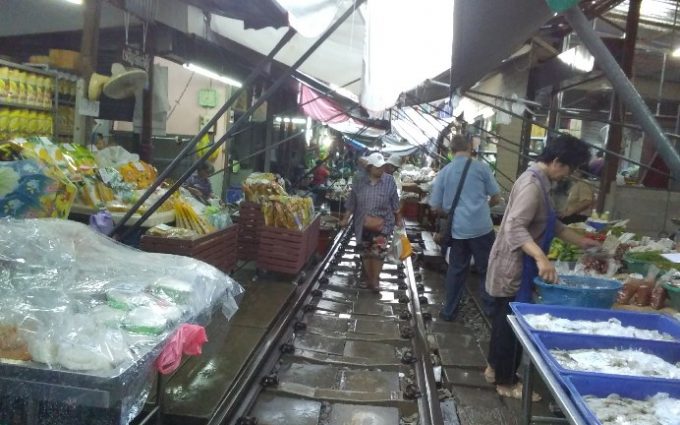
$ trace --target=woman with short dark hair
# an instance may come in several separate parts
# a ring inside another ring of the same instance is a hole
[[[484,374],[488,382],[495,382],[497,391],[501,396],[521,398],[523,385],[519,382],[516,373],[521,357],[521,348],[505,317],[511,313],[509,302],[533,302],[533,280],[537,275],[547,282],[557,283],[557,274],[554,265],[548,260],[547,255],[553,236],[584,248],[599,246],[598,242],[581,236],[559,221],[549,194],[551,183],[562,180],[583,164],[587,163],[590,156],[587,144],[573,136],[562,135],[549,142],[535,163],[524,172],[516,181],[509,196],[507,208],[490,255],[486,284],[487,291],[494,299],[491,336],[487,368]],[[536,401],[540,398],[535,394],[531,397]]]

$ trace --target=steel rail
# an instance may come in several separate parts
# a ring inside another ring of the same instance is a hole
[[[420,420],[420,425],[444,425],[440,402],[429,349],[428,347],[426,329],[420,304],[415,275],[411,258],[409,258],[405,261],[408,284],[411,295],[413,312],[413,320],[415,323],[416,337],[413,342],[414,348],[414,353],[419,360],[415,369],[416,373],[416,379],[421,389],[422,397],[418,399],[419,409],[421,413]],[[423,418],[423,413],[427,415]]]
[[[324,258],[307,277],[304,283],[298,287],[296,297],[289,306],[287,314],[281,314],[264,337],[257,350],[251,355],[246,364],[239,372],[230,389],[208,422],[209,425],[236,424],[239,418],[245,415],[252,407],[261,390],[259,383],[261,378],[268,375],[278,360],[279,356],[276,350],[286,335],[292,332],[291,324],[309,297],[311,291],[319,285],[318,278],[321,274],[330,264],[330,259],[347,239],[353,227],[349,226],[336,236],[328,252]]]

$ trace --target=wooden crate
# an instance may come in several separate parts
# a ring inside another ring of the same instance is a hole
[[[295,274],[299,273],[315,252],[318,245],[320,219],[318,215],[304,230],[292,230],[267,226],[262,227],[257,255],[257,267],[265,270],[289,274]]]
[[[258,251],[260,229],[264,226],[264,217],[260,205],[252,202],[242,202],[239,208],[239,234],[238,259],[245,261],[252,261],[256,260]]]
[[[152,252],[179,255],[190,257],[200,260],[212,265],[226,273],[231,272],[235,267],[238,260],[237,252],[239,235],[239,226],[233,225],[224,229],[190,239],[171,238],[147,235],[143,235],[140,242],[140,249],[148,252]]]

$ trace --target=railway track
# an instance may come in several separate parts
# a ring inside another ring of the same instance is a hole
[[[355,241],[348,229],[338,234],[327,256],[304,277],[292,302],[271,328],[264,342],[241,371],[235,383],[208,423],[212,425],[275,425],[284,424],[307,425],[383,424],[388,425],[402,424],[439,425],[452,423],[451,412],[442,412],[439,387],[442,379],[442,371],[437,354],[428,338],[427,324],[441,294],[425,293],[420,270],[415,270],[411,258],[399,265],[386,264],[381,275],[381,294],[374,294],[359,284],[361,265]]]

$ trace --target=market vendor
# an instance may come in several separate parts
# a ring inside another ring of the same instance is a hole
[[[586,143],[572,136],[562,135],[550,141],[535,163],[516,180],[509,197],[506,211],[490,255],[486,281],[486,290],[494,299],[492,326],[487,368],[484,373],[485,379],[496,384],[497,393],[504,397],[522,398],[522,385],[518,380],[516,374],[521,358],[521,348],[505,316],[511,313],[509,302],[533,302],[533,279],[539,275],[545,282],[556,283],[558,279],[555,267],[546,256],[554,235],[583,249],[600,246],[599,242],[583,237],[559,221],[549,194],[551,184],[568,176],[580,166],[588,161],[590,155]],[[534,393],[531,398],[536,401],[540,398]]]
[[[324,160],[317,160],[315,168],[313,171],[313,175],[311,183],[312,186],[323,186],[327,185],[329,176],[330,176],[330,172],[325,165]]]
[[[189,190],[196,197],[201,200],[206,201],[212,197],[212,187],[209,178],[214,172],[214,167],[210,164],[206,162],[202,162],[199,166],[196,172],[190,177],[186,181],[183,186]]]
[[[342,227],[347,225],[351,215],[354,215],[354,225],[357,244],[361,249],[366,286],[375,293],[379,293],[379,278],[387,251],[389,240],[397,223],[402,223],[399,211],[399,201],[396,185],[393,178],[384,172],[385,162],[381,153],[374,153],[366,157],[367,169],[367,178],[360,184],[353,186],[346,204],[347,209],[341,222]]]

